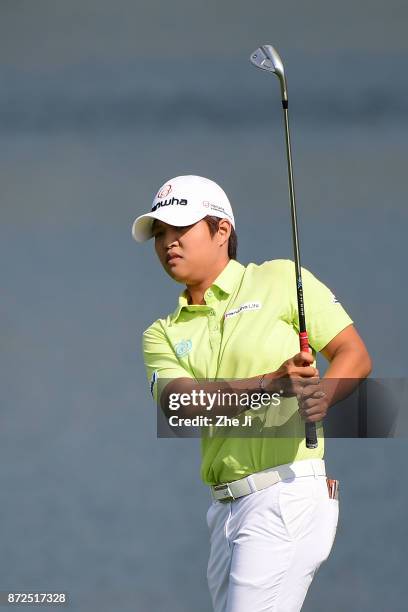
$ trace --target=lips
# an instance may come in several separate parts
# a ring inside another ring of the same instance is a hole
[[[174,254],[171,254],[167,255],[166,260],[167,263],[170,263],[175,260],[181,258],[181,256],[173,253]]]

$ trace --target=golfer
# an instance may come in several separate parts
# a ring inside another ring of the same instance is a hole
[[[336,533],[338,518],[338,498],[328,490],[324,459],[324,440],[321,422],[330,406],[345,395],[341,384],[324,386],[329,379],[344,379],[348,392],[371,371],[370,357],[349,316],[330,290],[309,271],[302,268],[305,308],[311,352],[299,352],[298,320],[294,265],[292,261],[279,259],[244,266],[236,260],[237,242],[233,209],[223,189],[211,180],[198,176],[179,176],[167,181],[156,194],[151,211],[138,217],[131,228],[134,238],[140,242],[153,238],[160,263],[171,278],[185,286],[174,312],[154,322],[143,334],[144,358],[151,392],[167,417],[190,418],[212,414],[208,407],[193,401],[194,393],[203,390],[212,400],[212,410],[223,410],[223,415],[240,421],[251,414],[258,423],[261,412],[250,404],[240,404],[242,396],[249,402],[266,394],[282,403],[263,408],[263,422],[273,424],[268,430],[285,434],[243,436],[201,435],[202,460],[201,477],[212,493],[207,519],[210,536],[210,551],[207,576],[214,612],[295,612],[301,609],[315,572],[330,553]],[[317,423],[318,448],[308,449],[305,442],[305,421]],[[318,351],[330,362],[324,378],[320,379],[315,360]],[[227,406],[221,401],[223,393],[232,390],[238,394],[234,405]],[[176,411],[169,403],[182,395],[185,399]]]

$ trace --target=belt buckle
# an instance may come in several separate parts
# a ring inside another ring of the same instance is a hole
[[[235,499],[234,495],[233,495],[228,483],[224,483],[226,484],[213,485],[213,489],[218,492],[219,491],[221,491],[225,489],[228,494],[228,496],[222,499],[218,499],[218,501],[224,502],[228,501],[235,500]]]

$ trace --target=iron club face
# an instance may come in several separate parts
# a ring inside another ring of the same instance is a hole
[[[282,59],[272,45],[262,45],[251,54],[250,59],[251,63],[258,68],[274,74],[278,77],[281,85],[282,100],[287,101],[287,91],[285,74]]]

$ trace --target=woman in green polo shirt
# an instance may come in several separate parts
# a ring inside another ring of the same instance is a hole
[[[255,612],[266,611],[293,612],[300,610],[315,572],[329,554],[335,537],[338,518],[338,498],[328,492],[324,461],[324,439],[321,423],[330,405],[336,403],[371,371],[370,357],[350,318],[330,290],[306,269],[302,270],[306,314],[311,353],[299,353],[297,307],[293,261],[275,260],[244,266],[236,260],[237,243],[233,211],[225,192],[214,182],[199,176],[180,176],[166,182],[156,194],[151,211],[136,218],[133,227],[133,237],[140,242],[153,238],[160,263],[171,278],[185,286],[174,312],[154,322],[143,334],[144,358],[152,395],[175,428],[198,423],[203,427],[201,478],[211,489],[212,499],[207,515],[211,544],[207,578],[215,612]],[[317,423],[318,448],[307,449],[304,437],[305,420]],[[257,435],[228,435],[238,424],[242,433],[247,420],[256,425]],[[315,366],[316,351],[330,362],[322,381]],[[207,434],[216,430],[220,421],[223,435]],[[263,395],[269,396],[269,403],[259,405]],[[327,385],[330,379],[341,380],[342,384]],[[231,404],[223,400],[232,394],[236,398]]]

